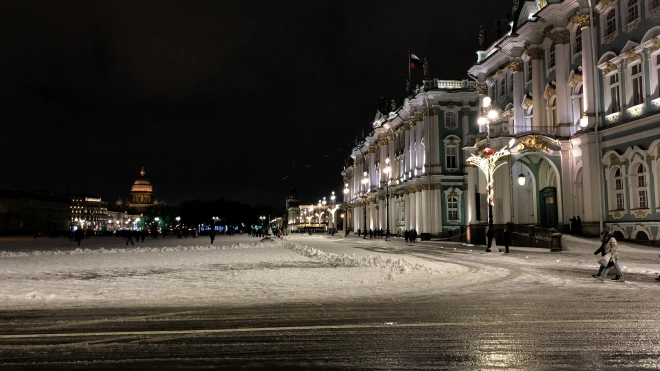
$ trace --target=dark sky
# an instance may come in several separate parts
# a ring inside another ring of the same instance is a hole
[[[479,25],[485,23],[492,41],[491,25],[511,8],[512,0],[420,1],[163,1],[4,1],[0,2],[0,184],[65,193],[69,181],[72,192],[99,195],[112,201],[126,196],[143,165],[159,197],[174,205],[184,200],[226,198],[254,204],[264,203],[282,210],[291,185],[292,161],[296,163],[296,185],[303,201],[313,201],[342,190],[341,170],[357,135],[368,132],[382,93],[389,99],[402,96],[407,76],[407,50],[428,60],[432,76],[443,79],[463,79],[476,58]],[[413,70],[413,84],[421,82],[421,73]]]

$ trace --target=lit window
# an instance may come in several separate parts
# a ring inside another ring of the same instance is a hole
[[[644,102],[643,82],[642,67],[641,63],[632,66],[631,72],[632,84],[633,91],[632,104],[633,106],[645,103]]]
[[[616,73],[610,76],[610,85],[611,103],[612,101],[611,109],[611,113],[620,112],[620,90],[619,75],[620,74]]]

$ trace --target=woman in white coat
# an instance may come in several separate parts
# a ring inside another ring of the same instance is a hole
[[[601,232],[601,240],[603,243],[604,255],[611,254],[611,257],[609,262],[601,274],[597,277],[600,281],[604,281],[608,274],[608,273],[613,265],[617,271],[616,277],[612,280],[620,282],[624,282],[625,280],[622,272],[619,266],[618,262],[619,258],[618,249],[618,245],[616,239],[610,235],[607,231]]]

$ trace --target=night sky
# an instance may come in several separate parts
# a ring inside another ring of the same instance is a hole
[[[432,77],[462,80],[476,59],[479,24],[485,24],[491,41],[493,23],[511,9],[512,0],[424,1],[124,1],[4,1],[0,2],[0,184],[66,194],[68,183],[72,193],[98,195],[113,203],[120,195],[124,200],[143,165],[158,197],[175,206],[184,200],[225,198],[255,204],[264,203],[284,212],[284,202],[292,183],[292,164],[295,160],[295,182],[302,201],[314,202],[334,191],[340,196],[343,187],[340,173],[357,136],[368,133],[382,93],[388,100],[402,96],[408,71],[407,50],[428,61]],[[413,71],[413,85],[421,82],[421,71]]]

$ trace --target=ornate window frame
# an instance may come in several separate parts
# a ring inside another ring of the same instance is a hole
[[[617,36],[619,32],[619,23],[618,16],[617,1],[613,1],[600,11],[601,15],[601,44],[607,44],[613,41]],[[608,21],[614,21],[613,26],[613,30],[607,34],[608,28]],[[610,14],[614,15],[609,19]],[[613,11],[614,13],[609,13]]]
[[[652,142],[647,152],[647,156],[649,157],[651,164],[650,168],[651,174],[649,175],[649,179],[653,179],[653,184],[655,200],[655,207],[656,213],[660,211],[660,139],[659,139]]]
[[[447,111],[449,112],[445,112],[445,121],[444,119],[445,128],[449,130],[456,130],[458,126],[456,113],[452,111]]]
[[[456,188],[452,188],[450,187],[444,191],[445,197],[445,217],[449,224],[456,225],[460,225],[462,220],[462,198],[463,190]],[[456,205],[456,208],[449,208],[450,202]],[[456,199],[455,203],[451,201],[452,197]],[[456,215],[450,215],[450,212],[456,212]],[[450,218],[457,215],[457,219]]]
[[[451,172],[455,172],[459,170],[461,162],[460,155],[459,147],[461,143],[459,136],[453,135],[449,135],[443,139],[444,147],[444,167],[446,171]],[[452,160],[451,162],[450,156],[454,156],[455,160],[454,167],[450,167]]]
[[[639,106],[643,106],[646,102],[645,72],[645,64],[641,58],[633,61],[627,60],[626,65],[626,87],[627,96],[625,101],[629,111],[634,110]],[[634,83],[633,78],[638,78],[641,83],[640,92],[641,90],[640,101],[634,102],[635,94],[633,87]],[[633,74],[633,68],[637,67],[638,73]],[[630,112],[634,114],[636,112]]]
[[[638,159],[630,165],[628,169],[631,180],[629,183],[630,193],[632,201],[631,205],[631,209],[636,210],[644,210],[650,212],[650,200],[649,177],[650,173],[646,162]],[[642,200],[640,196],[640,192],[645,192],[645,203],[642,203]],[[644,183],[641,186],[638,181],[641,177]],[[640,167],[644,172],[639,172]]]
[[[639,24],[641,20],[642,15],[641,6],[641,0],[622,0],[621,6],[622,18],[622,30],[627,33],[629,33],[636,29]],[[631,14],[636,14],[636,17],[631,19]]]
[[[608,214],[615,219],[621,219],[623,215],[629,214],[630,206],[627,189],[629,189],[629,182],[626,175],[627,173],[628,162],[625,157],[612,150],[606,152],[601,159],[604,169],[606,184],[606,199],[608,203]],[[619,210],[616,203],[617,197],[617,193],[622,194],[624,210]],[[617,169],[619,172],[622,189],[617,189],[617,179],[620,178],[616,176]]]
[[[525,86],[527,86],[532,82],[533,74],[533,66],[532,59],[528,57],[523,57],[524,66],[525,72]]]
[[[654,18],[660,15],[660,0],[646,0],[645,2],[646,18]],[[655,7],[654,5],[653,7],[654,3],[655,1]]]

